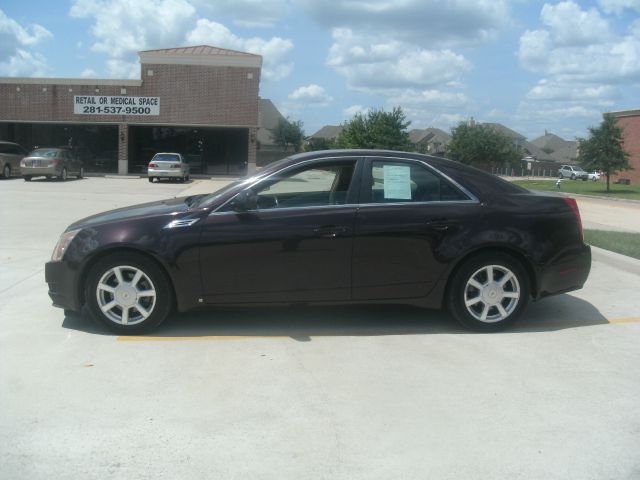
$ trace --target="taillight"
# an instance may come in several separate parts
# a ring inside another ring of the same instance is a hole
[[[582,224],[581,217],[577,203],[577,201],[573,198],[567,197],[563,197],[565,202],[572,210],[575,215],[578,224],[581,243],[584,241],[583,227]]]
[[[176,163],[178,164],[172,164],[172,168],[182,168],[183,165],[180,163]]]
[[[148,167],[151,168],[157,168],[157,165],[154,163],[150,163]]]

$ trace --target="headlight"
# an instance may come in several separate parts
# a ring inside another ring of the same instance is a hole
[[[80,230],[79,228],[75,230],[67,231],[62,234],[53,252],[52,257],[52,261],[60,261],[63,257],[65,253],[67,248],[71,242]]]

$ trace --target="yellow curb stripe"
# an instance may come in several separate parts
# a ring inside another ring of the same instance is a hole
[[[182,341],[205,340],[237,340],[258,339],[291,338],[290,336],[276,335],[205,335],[201,336],[181,336],[177,337],[149,336],[119,336],[116,338],[118,342],[137,342],[148,341],[152,342],[169,341]],[[629,324],[640,323],[640,317],[627,317],[625,318],[609,319],[606,321],[610,324]],[[326,336],[335,336],[337,335],[308,335],[309,337]],[[577,327],[582,325],[565,324],[568,327]],[[354,335],[352,333],[346,333],[345,331],[344,336]],[[526,324],[528,328],[535,324]],[[410,332],[406,332],[407,335],[413,334]],[[368,336],[361,334],[357,336]],[[391,335],[397,335],[396,332]],[[593,326],[599,325],[595,323]],[[539,324],[542,325],[549,325],[547,324]],[[516,329],[519,327],[516,324]],[[342,336],[338,333],[337,336]]]
[[[640,317],[630,317],[626,318],[614,319],[607,320],[611,324],[617,324],[636,323],[640,323]]]

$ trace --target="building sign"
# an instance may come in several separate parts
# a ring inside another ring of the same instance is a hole
[[[160,114],[160,97],[154,97],[116,96],[84,96],[76,95],[74,98],[74,114],[91,115],[127,115],[156,116]]]

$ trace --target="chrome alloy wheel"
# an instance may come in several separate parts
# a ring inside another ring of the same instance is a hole
[[[502,321],[511,315],[518,306],[521,294],[521,289],[516,275],[506,267],[498,265],[487,265],[476,271],[467,281],[464,291],[464,300],[466,308],[470,315],[479,321],[486,323],[493,323]]]
[[[96,287],[96,294],[98,305],[105,316],[115,323],[121,325],[135,325],[142,322],[151,315],[156,304],[156,289],[149,277],[141,270],[135,267],[123,265],[114,267],[106,271],[99,280]]]

